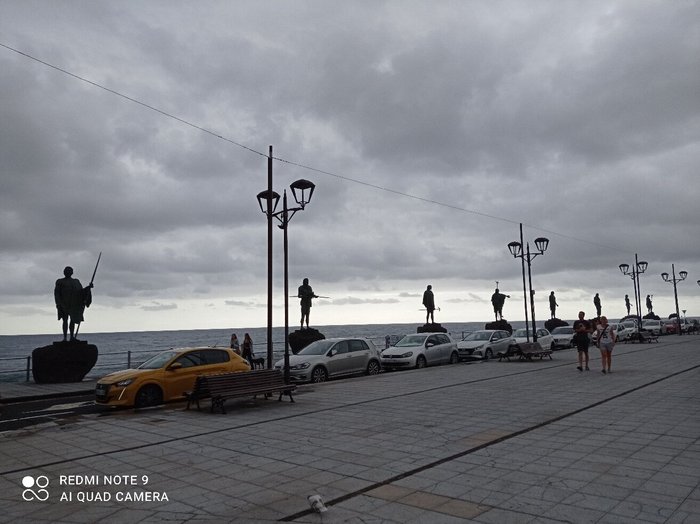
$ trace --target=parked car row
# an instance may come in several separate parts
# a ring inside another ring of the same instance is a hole
[[[359,337],[323,339],[313,342],[296,354],[289,356],[290,381],[297,383],[308,382],[314,383],[323,382],[331,378],[361,374],[374,375],[383,370],[399,370],[443,364],[455,364],[461,360],[476,359],[488,360],[501,353],[505,353],[526,341],[526,329],[520,329],[511,334],[503,330],[480,330],[469,333],[458,344],[446,333],[430,333],[408,334],[399,339],[394,345],[380,351],[371,340]],[[250,364],[230,348],[197,347],[167,350],[162,352],[135,368],[108,374],[96,382],[96,403],[111,406],[132,406],[139,408],[159,405],[165,402],[184,399],[186,392],[193,390],[197,376],[228,372],[250,372]],[[562,338],[541,328],[536,331],[539,344],[546,348],[555,348],[570,344],[571,333],[563,333]],[[284,370],[284,360],[278,360],[273,368]]]

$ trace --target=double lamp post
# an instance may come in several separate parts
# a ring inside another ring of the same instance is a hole
[[[279,228],[283,230],[284,270],[284,290],[285,302],[284,306],[285,318],[284,324],[285,328],[284,349],[284,377],[285,383],[289,383],[289,304],[288,247],[288,225],[294,215],[305,208],[311,200],[316,184],[304,179],[295,180],[290,186],[297,207],[288,208],[286,188],[282,197],[282,210],[276,210],[281,195],[272,190],[272,146],[270,146],[270,154],[268,158],[268,189],[259,193],[257,198],[261,211],[267,216],[268,222],[268,312],[267,335],[267,369],[271,368],[273,356],[272,333],[272,225],[273,217],[279,221]]]
[[[673,283],[676,312],[677,329],[677,333],[680,337],[682,331],[679,307],[678,302],[677,287],[677,283],[686,279],[688,274],[687,271],[679,271],[679,276],[677,279],[675,272],[675,266],[676,265],[672,264],[672,276],[673,277],[669,278],[669,274],[665,272],[661,274],[662,279],[666,282]]]
[[[537,342],[534,299],[534,290],[532,289],[531,268],[531,261],[539,255],[544,254],[548,247],[549,239],[542,237],[536,238],[534,242],[538,251],[530,253],[529,242],[525,245],[525,250],[523,250],[523,231],[521,222],[520,227],[520,241],[513,241],[508,244],[508,248],[514,258],[521,258],[523,285],[526,331],[526,338],[529,343],[528,311],[527,293],[525,281],[525,263],[527,263],[531,315],[532,321],[532,336],[533,342]]]
[[[619,268],[622,274],[631,277],[633,281],[637,321],[636,323],[637,327],[637,337],[640,338],[642,318],[641,307],[641,293],[640,288],[639,275],[643,274],[648,269],[648,263],[645,261],[639,261],[637,253],[635,255],[635,264],[630,272],[630,265],[625,263],[619,265]]]

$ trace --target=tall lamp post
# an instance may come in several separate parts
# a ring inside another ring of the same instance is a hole
[[[548,247],[549,239],[542,237],[536,238],[534,242],[538,252],[530,253],[529,242],[525,244],[525,252],[523,249],[522,224],[520,224],[520,242],[514,241],[509,243],[508,247],[514,258],[520,258],[523,262],[522,268],[523,272],[523,286],[525,294],[525,288],[524,263],[527,263],[530,303],[532,326],[532,334],[533,342],[537,341],[535,316],[534,295],[534,290],[532,289],[531,272],[531,261],[539,255],[544,254]],[[527,304],[525,304],[526,328],[526,338],[529,343],[529,328],[527,325]]]
[[[285,321],[284,376],[285,383],[289,383],[289,322],[288,259],[288,224],[297,211],[302,211],[310,201],[316,185],[308,180],[300,179],[292,183],[290,187],[298,207],[288,208],[286,189],[283,193],[283,207],[281,211],[276,211],[280,196],[275,192],[268,189],[259,193],[257,197],[261,211],[267,215],[270,220],[273,216],[280,222],[279,227],[283,230],[284,268]]]
[[[645,272],[648,266],[647,261],[638,261],[638,255],[635,253],[635,264],[631,272],[629,264],[620,264],[619,269],[623,275],[630,276],[633,280],[637,319],[637,337],[641,339],[641,324],[642,320],[641,309],[641,294],[639,276]]]
[[[680,337],[681,333],[681,322],[679,308],[678,304],[677,287],[677,283],[686,279],[688,274],[687,271],[679,271],[679,276],[677,279],[675,272],[675,266],[676,265],[672,264],[672,276],[673,277],[669,278],[669,274],[665,272],[661,274],[662,279],[667,282],[673,283],[675,304],[676,310],[677,332]]]

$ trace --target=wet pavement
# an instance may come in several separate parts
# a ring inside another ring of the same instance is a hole
[[[293,403],[262,398],[227,401],[227,415],[186,409],[183,403],[142,411],[124,410],[75,416],[0,434],[0,522],[231,522],[544,523],[700,523],[700,336],[666,337],[654,344],[620,344],[614,350],[612,374],[602,375],[596,348],[592,348],[591,371],[577,372],[575,350],[555,351],[552,360],[461,364],[300,386]],[[93,389],[93,383],[45,386],[0,383],[0,401]],[[319,494],[328,511],[316,514],[306,497]]]

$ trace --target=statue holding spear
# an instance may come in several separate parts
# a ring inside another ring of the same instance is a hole
[[[84,321],[83,315],[85,307],[89,307],[92,301],[92,297],[91,290],[94,286],[94,280],[101,256],[100,252],[91,280],[88,286],[84,288],[78,279],[72,278],[73,272],[73,268],[67,265],[63,272],[64,278],[58,279],[55,284],[54,295],[58,320],[62,320],[63,342],[68,341],[68,332],[70,329],[70,340],[75,342],[79,328],[80,323]]]

